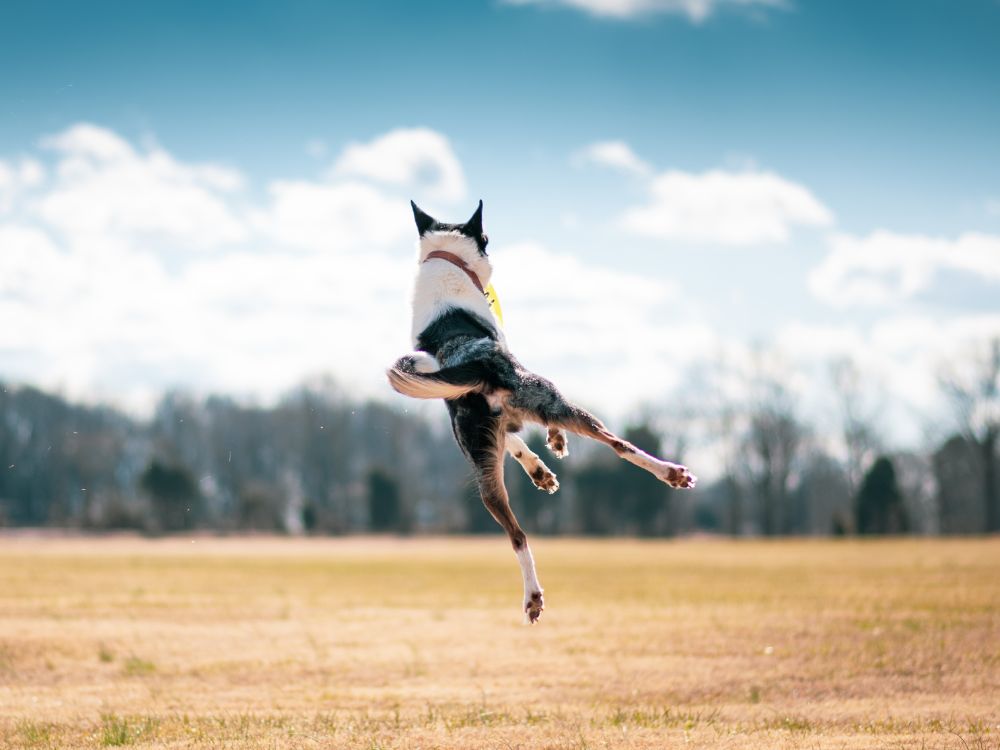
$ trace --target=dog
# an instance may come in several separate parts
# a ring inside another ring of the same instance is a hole
[[[620,457],[648,471],[673,488],[694,488],[696,480],[686,467],[651,456],[609,431],[595,416],[566,400],[551,382],[525,369],[510,352],[504,332],[492,313],[485,293],[493,271],[487,252],[488,238],[483,229],[481,199],[475,212],[465,224],[440,223],[410,201],[418,233],[418,268],[413,295],[412,339],[415,351],[398,359],[386,373],[391,387],[403,395],[423,399],[445,399],[457,444],[473,466],[480,495],[489,512],[508,534],[522,571],[524,587],[523,611],[526,623],[535,624],[544,609],[543,594],[527,539],[510,507],[504,483],[504,452],[516,458],[537,488],[553,494],[559,487],[557,477],[517,434],[525,423],[536,423],[547,428],[547,446],[558,459],[567,456],[567,431],[597,440],[611,447]]]

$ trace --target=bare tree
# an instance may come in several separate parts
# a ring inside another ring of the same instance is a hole
[[[746,480],[748,473],[743,437],[746,430],[746,416],[743,404],[746,386],[745,368],[721,350],[713,360],[699,363],[689,368],[681,384],[672,394],[670,404],[649,412],[650,420],[666,438],[664,449],[679,458],[685,454],[690,444],[695,444],[717,458],[723,474],[711,489],[705,481],[695,493],[694,502],[702,505],[702,514],[712,504],[719,506],[710,510],[717,518],[719,529],[735,537],[749,532],[752,519],[748,506],[750,493]]]
[[[822,451],[815,443],[801,459],[802,466],[795,494],[795,507],[801,519],[797,529],[802,533],[825,535],[829,534],[844,535],[854,528],[853,511],[846,473],[841,462]]]
[[[778,377],[759,370],[748,407],[747,429],[743,438],[750,483],[757,497],[760,514],[760,529],[763,534],[770,535],[794,531],[794,517],[790,505],[793,474],[806,442],[806,429],[797,416],[791,395]]]
[[[804,514],[794,512],[793,481],[805,454],[807,431],[796,412],[792,396],[784,384],[788,374],[783,362],[771,352],[758,351],[751,366],[720,356],[711,366],[702,366],[691,373],[689,388],[702,413],[711,416],[701,418],[706,442],[712,445],[723,466],[725,476],[717,489],[726,506],[721,519],[723,527],[733,536],[745,533],[755,524],[759,533],[771,535],[795,531],[805,522]]]
[[[965,363],[953,363],[940,375],[940,382],[951,403],[960,431],[976,450],[986,529],[987,533],[1000,531],[1000,460],[996,454],[1000,437],[1000,337],[995,337],[979,347]]]
[[[882,447],[882,441],[875,427],[878,409],[867,395],[862,375],[855,361],[847,356],[833,361],[830,366],[830,373],[841,414],[842,424],[842,436],[846,452],[846,474],[848,481],[849,496],[853,497],[859,489],[862,477]]]
[[[932,457],[922,452],[905,451],[894,454],[894,462],[897,473],[897,478],[906,506],[906,513],[911,525],[911,532],[919,534],[936,534],[940,532],[940,511]]]

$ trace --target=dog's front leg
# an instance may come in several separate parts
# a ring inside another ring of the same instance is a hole
[[[506,449],[519,463],[537,488],[551,494],[556,492],[559,488],[559,483],[556,476],[544,463],[537,454],[533,452],[519,436],[513,433],[506,433]]]
[[[568,455],[568,444],[566,431],[557,427],[549,427],[547,433],[547,445],[555,457],[562,459]]]

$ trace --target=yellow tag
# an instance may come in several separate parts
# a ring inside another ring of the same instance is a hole
[[[490,309],[503,328],[503,316],[501,306],[496,292],[492,284],[489,284],[485,290]]]

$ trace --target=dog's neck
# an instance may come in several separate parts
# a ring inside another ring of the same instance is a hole
[[[435,259],[444,260],[460,268],[466,274],[476,287],[480,293],[485,294],[485,290],[478,276],[468,265],[463,259],[451,252],[440,250],[430,252],[422,261],[425,263],[430,260]]]
[[[418,262],[425,268],[430,268],[442,265],[434,263],[423,266],[424,262],[434,255],[441,253],[448,254],[444,257],[453,256],[459,259],[458,268],[464,267],[476,275],[480,291],[489,284],[492,271],[489,261],[484,254],[481,254],[474,240],[457,232],[430,232],[421,237],[418,246]]]

